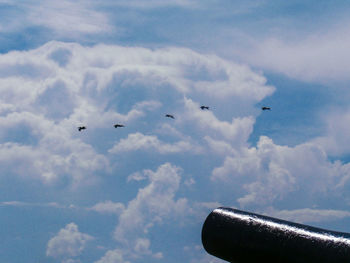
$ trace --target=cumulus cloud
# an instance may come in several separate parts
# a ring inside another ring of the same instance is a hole
[[[115,249],[117,250],[111,250],[106,253],[100,260],[94,262],[97,263],[114,263],[118,262],[123,263],[131,263],[128,261],[124,260],[123,253],[121,250]]]
[[[151,252],[149,248],[150,246],[150,240],[145,238],[138,238],[135,243],[134,250],[134,251],[140,255],[144,255],[151,254]]]
[[[171,217],[181,217],[184,212],[188,210],[188,204],[186,199],[182,198],[176,200],[175,195],[179,188],[181,178],[179,168],[168,163],[159,166],[157,171],[145,170],[144,173],[149,179],[149,184],[138,191],[137,196],[132,200],[128,204],[119,217],[119,221],[114,233],[114,237],[121,245],[125,249],[118,251],[116,250],[108,251],[102,259],[97,262],[109,262],[110,258],[117,257],[138,257],[147,255],[159,259],[164,255],[160,252],[153,253],[151,249],[151,243],[150,239],[146,237],[150,229],[154,226],[162,223],[164,219]]]
[[[2,170],[17,176],[29,177],[42,179],[46,182],[54,182],[65,177],[71,178],[71,183],[74,187],[80,184],[87,184],[93,182],[93,175],[91,172],[105,168],[108,162],[104,156],[96,154],[92,147],[78,141],[73,140],[69,141],[55,136],[45,136],[42,141],[42,144],[37,147],[8,142],[0,145],[0,156],[2,156]],[[56,141],[62,144],[58,146],[56,145],[51,148],[49,147]]]
[[[135,133],[133,134],[129,134],[126,139],[122,139],[109,150],[109,152],[114,154],[138,150],[142,150],[155,151],[161,154],[166,154],[184,152],[190,152],[199,153],[202,151],[201,147],[194,145],[187,141],[179,141],[173,144],[165,143],[159,140],[157,136],[151,135],[146,135],[139,133]]]
[[[147,176],[142,173],[138,172],[136,172],[128,176],[127,180],[128,182],[133,181],[141,181],[147,179]]]
[[[201,111],[197,102],[196,104],[193,100],[185,98],[184,101],[186,112],[183,118],[187,118],[192,122],[196,124],[203,130],[208,131],[212,131],[218,137],[224,137],[225,139],[230,141],[231,145],[238,148],[246,144],[250,134],[253,130],[253,126],[255,122],[255,118],[253,116],[233,118],[231,123],[225,121],[221,121],[215,116],[213,112],[209,111]],[[213,140],[208,139],[210,137],[206,137],[208,142],[213,144]]]
[[[204,138],[208,145],[210,149],[214,151],[216,153],[225,156],[229,155],[233,155],[237,153],[237,152],[234,148],[229,142],[222,140],[216,140],[212,138],[209,136],[205,136]]]
[[[167,107],[178,107],[183,93],[192,94],[202,93],[201,89],[194,86],[198,81],[204,78],[208,85],[216,83],[218,79],[227,83],[225,89],[229,89],[225,96],[251,97],[248,93],[257,93],[256,100],[269,95],[274,90],[260,81],[261,76],[237,64],[226,62],[214,56],[205,56],[187,49],[173,48],[154,50],[139,48],[99,45],[92,47],[85,47],[72,43],[50,42],[40,48],[28,51],[14,51],[0,56],[1,77],[0,82],[0,107],[1,111],[0,154],[2,158],[2,167],[14,174],[34,176],[50,183],[65,176],[78,186],[82,181],[89,182],[96,172],[110,170],[108,153],[98,152],[92,137],[85,132],[77,133],[77,126],[86,125],[89,132],[95,134],[97,128],[109,127],[116,122],[123,122],[129,125],[164,106],[157,97],[163,86],[168,87],[179,99],[171,102]],[[144,135],[140,132],[135,132],[119,142],[114,148],[110,148],[112,152],[140,149],[152,149],[161,153],[200,152],[202,148],[188,136],[183,136],[181,131],[168,127],[167,132],[172,129],[172,135],[182,139],[176,142],[161,141],[154,135]],[[245,138],[250,131],[254,121],[251,117],[232,120],[232,124],[219,121],[209,113],[202,115],[197,110],[191,116],[199,119],[200,124],[209,127],[209,122],[213,121],[213,130],[222,132],[227,138]],[[129,89],[142,91],[143,95],[134,100],[124,100],[125,95],[130,94]],[[247,78],[236,77],[231,67],[243,71]],[[208,96],[217,96],[216,88],[205,91]],[[194,107],[193,103],[187,98],[188,107]],[[258,84],[246,84],[256,79]],[[158,131],[166,131],[164,124]],[[235,86],[229,83],[235,78]],[[259,92],[255,92],[258,85]]]
[[[206,94],[223,99],[233,96],[237,96],[246,98],[256,102],[261,100],[274,92],[275,88],[266,84],[267,80],[264,76],[257,74],[251,75],[251,69],[247,66],[231,64],[223,60],[216,60],[217,65],[226,65],[226,67],[218,70],[213,72],[209,72],[212,76],[209,75],[209,80],[198,80],[194,85],[195,89]],[[210,81],[210,77],[217,77],[216,74],[220,76],[218,81],[214,82]],[[198,71],[204,70],[199,68]]]
[[[344,210],[310,209],[283,210],[265,209],[281,201],[295,200],[306,206],[323,198],[344,197],[343,191],[350,179],[350,165],[328,160],[328,154],[337,155],[348,153],[347,138],[349,117],[347,113],[338,118],[330,115],[328,135],[293,147],[279,145],[263,135],[255,147],[248,142],[253,130],[257,114],[254,110],[256,104],[274,92],[275,88],[268,85],[265,77],[246,66],[222,59],[213,55],[201,54],[185,48],[172,48],[152,49],[111,45],[82,46],[78,44],[52,41],[34,50],[10,52],[0,56],[0,176],[38,178],[51,184],[59,181],[76,185],[92,182],[110,172],[116,174],[115,166],[122,169],[117,172],[124,176],[121,152],[156,151],[192,172],[190,179],[182,180],[185,189],[193,192],[184,192],[181,188],[181,169],[169,163],[160,166],[156,169],[133,173],[126,180],[143,181],[134,199],[123,203],[104,201],[82,209],[104,214],[118,215],[118,219],[113,236],[118,245],[118,249],[108,251],[97,263],[125,262],[149,258],[156,260],[166,257],[166,251],[157,251],[153,231],[169,219],[184,223],[179,219],[184,213],[204,218],[211,209],[235,201],[242,207],[258,207],[270,215],[303,222],[347,218],[350,214]],[[244,58],[252,64],[308,81],[348,80],[347,55],[343,56],[347,39],[340,45],[340,38],[331,34],[302,40],[295,45],[280,39],[269,39],[258,43],[255,50]],[[97,9],[92,1],[75,1],[65,0],[58,3],[51,1],[24,1],[29,10],[22,16],[29,26],[49,29],[54,35],[71,37],[104,33],[112,29],[107,16]],[[92,237],[79,231],[76,224],[70,223],[48,242],[46,254],[64,262],[76,262]],[[186,0],[163,1],[153,0],[146,4],[139,0],[110,2],[105,6],[114,5],[146,9],[170,6],[183,7],[199,6],[198,1]],[[171,126],[158,120],[171,110],[177,116]],[[184,159],[191,153],[202,153],[191,158],[204,158],[191,168],[192,162],[184,163],[178,156]],[[0,206],[28,206],[33,205],[25,202],[1,202]],[[198,194],[198,188],[212,189],[213,184],[217,187],[204,198]],[[192,262],[221,262],[207,255]],[[210,181],[205,173],[196,174],[202,167],[209,170],[214,167]],[[125,123],[127,129],[114,129],[111,125],[117,122]],[[199,110],[200,103],[208,103],[210,111]],[[79,133],[76,128],[86,124],[87,130]],[[60,207],[53,202],[41,206]],[[202,200],[191,202],[189,196]],[[1,30],[7,27],[0,21]],[[157,168],[157,163],[147,164]],[[228,196],[223,189],[229,188]]]
[[[75,223],[71,223],[66,225],[66,227],[60,230],[57,235],[50,239],[47,246],[46,255],[51,257],[58,258],[68,259],[72,257],[77,257],[82,253],[85,248],[87,242],[92,240],[93,238],[92,236],[79,232],[78,227]]]
[[[99,213],[106,214],[114,214],[118,215],[122,213],[123,212],[125,208],[123,204],[121,203],[115,203],[111,201],[104,201],[106,202],[101,202],[96,204],[88,210],[90,210],[95,211]]]
[[[148,176],[150,183],[145,187],[139,190],[137,196],[129,202],[126,208],[119,218],[119,222],[115,230],[114,236],[116,240],[126,243],[130,242],[131,237],[135,236],[138,237],[138,233],[147,233],[150,227],[157,223],[161,223],[163,219],[171,215],[181,215],[187,208],[187,199],[175,199],[175,195],[180,185],[181,178],[179,174],[179,168],[168,163],[162,165],[154,172],[149,170],[145,170],[144,173]]]
[[[328,195],[334,192],[348,176],[348,165],[329,161],[326,153],[322,147],[316,144],[310,143],[301,144],[294,147],[282,146],[274,144],[270,138],[262,136],[259,141],[256,147],[246,148],[237,154],[226,157],[223,165],[214,169],[212,175],[212,179],[225,182],[234,182],[239,185],[242,185],[246,192],[246,194],[237,200],[241,206],[254,205],[264,206],[274,204],[275,202],[291,196],[295,198],[302,192],[304,201],[314,200],[318,197]]]
[[[99,45],[87,47],[72,43],[50,42],[37,49],[0,55],[0,68],[7,69],[0,79],[0,139],[1,173],[41,179],[46,182],[54,183],[58,181],[72,183],[78,186],[116,171],[115,167],[122,166],[121,155],[115,154],[128,151],[131,155],[135,150],[150,150],[163,154],[169,154],[168,158],[176,158],[176,154],[191,154],[191,158],[199,158],[191,153],[200,153],[216,160],[223,157],[247,159],[248,167],[254,168],[254,148],[248,148],[247,141],[255,123],[254,114],[221,119],[219,113],[211,108],[214,103],[220,108],[223,100],[235,99],[245,101],[248,107],[254,108],[254,104],[272,93],[275,88],[267,86],[264,77],[241,65],[225,61],[215,56],[208,56],[183,48],[150,49],[109,45]],[[218,203],[191,205],[187,198],[177,197],[181,184],[180,168],[167,162],[154,171],[148,170],[132,174],[128,180],[140,180],[148,178],[132,200],[125,204],[108,201],[98,203],[86,209],[100,213],[120,215],[113,235],[119,247],[106,253],[99,262],[122,261],[131,260],[132,256],[159,259],[165,256],[163,251],[155,251],[150,232],[168,219],[173,220],[193,212],[202,215]],[[73,224],[61,231],[79,236],[74,252],[67,252],[67,260],[81,253],[81,247],[85,247],[83,240],[89,239],[77,230]],[[47,255],[64,258],[59,247],[61,233],[48,244]],[[270,169],[276,178],[285,178],[287,184],[293,184],[293,176],[277,165]],[[189,189],[195,189],[202,179],[192,176],[182,184]],[[231,167],[213,171],[213,179],[229,177]],[[197,102],[204,98],[212,103],[210,111],[201,111]],[[260,186],[252,187],[253,179],[243,184],[251,188],[248,193],[256,192],[267,195]],[[167,111],[175,114],[176,118],[171,125],[164,124],[164,115]],[[126,125],[125,129],[114,129],[112,124],[121,122]],[[233,112],[236,106],[228,102],[224,109]],[[81,125],[85,125],[87,130],[80,132],[76,129]],[[202,150],[208,145],[211,151]]]

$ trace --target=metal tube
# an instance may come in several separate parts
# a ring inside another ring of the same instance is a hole
[[[220,207],[211,212],[205,222],[202,229],[202,242],[205,249],[209,254],[230,262],[239,263],[267,262],[272,263],[350,263],[350,234],[326,230],[265,216],[229,208]]]

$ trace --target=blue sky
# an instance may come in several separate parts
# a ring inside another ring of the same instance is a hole
[[[350,233],[350,199],[349,94],[349,1],[231,1],[161,0],[39,1],[20,1],[0,0],[0,212],[0,262],[61,262],[66,263],[89,262],[97,263],[180,262],[216,263],[221,261],[206,254],[201,245],[200,234],[202,224],[211,210],[219,206],[229,206],[285,219]],[[273,110],[261,112],[261,106],[270,106]],[[114,129],[114,123],[122,123],[126,127]],[[88,128],[80,133],[76,127],[83,125]],[[208,105],[210,110],[200,110],[201,105]],[[166,118],[164,114],[173,114],[175,119]]]

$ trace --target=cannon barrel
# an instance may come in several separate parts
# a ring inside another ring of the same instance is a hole
[[[230,208],[220,207],[211,212],[206,219],[202,229],[202,242],[205,249],[208,253],[229,262],[236,263],[264,262],[277,263],[350,263],[350,234],[326,230],[318,228],[265,216]]]

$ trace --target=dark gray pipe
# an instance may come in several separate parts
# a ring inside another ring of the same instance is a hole
[[[202,242],[205,249],[209,254],[230,262],[239,263],[267,262],[272,263],[350,263],[350,234],[326,230],[252,213],[241,211],[236,209],[219,207],[210,213],[205,222],[202,229]]]

